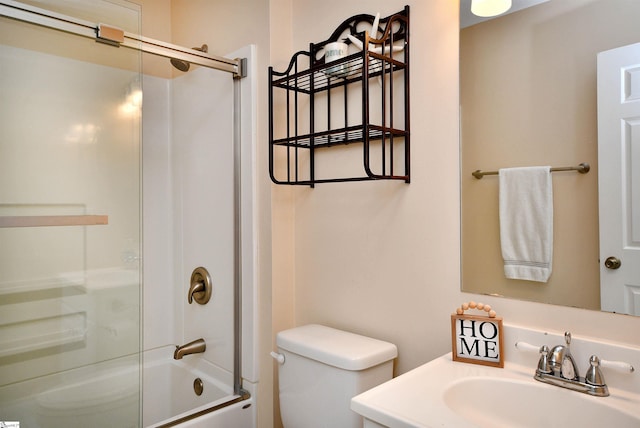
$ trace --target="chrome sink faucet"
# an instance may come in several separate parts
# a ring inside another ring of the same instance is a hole
[[[555,376],[560,376],[565,379],[574,380],[578,380],[578,370],[574,359],[570,351],[571,334],[569,332],[565,332],[565,341],[566,345],[558,345],[553,348],[552,349],[548,359],[550,367]]]
[[[182,357],[186,355],[205,352],[206,348],[205,340],[201,338],[181,346],[176,346],[174,353],[174,359],[178,360],[184,358]]]
[[[546,345],[540,348],[540,357],[534,378],[539,381],[596,396],[604,397],[609,395],[609,391],[600,368],[600,359],[593,354],[590,359],[590,365],[586,373],[584,378],[579,376],[577,367],[574,359],[570,351],[571,333],[565,332],[565,345],[557,345],[550,350]]]

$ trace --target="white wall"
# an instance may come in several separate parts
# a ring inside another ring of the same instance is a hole
[[[171,115],[169,99],[171,80],[145,75],[143,79],[144,102],[143,106],[143,252],[145,261],[143,276],[144,280],[143,301],[143,341],[144,351],[177,343],[178,329],[176,313],[177,305],[173,286],[174,268],[173,264],[174,250],[174,241],[172,223],[173,188],[171,177],[171,159],[170,132]]]
[[[184,325],[179,340],[181,344],[203,337],[208,345],[204,358],[231,372],[233,371],[234,255],[233,202],[233,88],[231,76],[224,72],[192,66],[190,71],[172,80],[172,176],[174,183],[174,224],[176,259],[176,270],[174,278],[175,297],[181,304],[182,317],[178,320]],[[213,283],[211,300],[205,305],[188,304],[187,295],[192,271],[199,266],[206,267]]]
[[[189,72],[173,79],[145,76],[144,170],[145,280],[144,284],[145,350],[170,345],[180,345],[203,337],[208,345],[204,358],[229,372],[233,372],[233,310],[234,306],[233,279],[234,266],[233,259],[233,82],[227,73],[193,66]],[[212,298],[205,306],[187,301],[191,272],[198,266],[204,266],[211,275],[213,286]]]

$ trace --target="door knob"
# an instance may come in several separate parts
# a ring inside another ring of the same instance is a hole
[[[621,261],[617,258],[613,256],[611,256],[606,259],[604,264],[606,268],[611,269],[618,269],[621,265]]]
[[[190,287],[188,293],[188,303],[191,304],[195,300],[199,304],[204,305],[209,301],[212,293],[212,284],[210,276],[207,270],[203,267],[197,267],[192,273],[190,281]]]

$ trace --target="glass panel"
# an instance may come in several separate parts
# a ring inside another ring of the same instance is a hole
[[[209,407],[227,399],[233,394],[234,346],[234,276],[233,83],[231,74],[191,64],[187,73],[172,70],[169,59],[145,55],[143,83],[144,91],[144,180],[145,289],[154,291],[144,293],[144,324],[154,328],[145,330],[145,367],[143,405],[145,426],[168,420],[202,406]],[[206,305],[188,304],[189,283],[193,270],[201,266],[206,268],[212,280],[212,296]],[[174,344],[182,345],[198,339],[205,339],[206,352],[185,356],[179,361],[173,360]],[[198,396],[192,390],[195,377],[200,378],[204,386],[202,395]],[[162,387],[161,379],[171,376],[172,389],[184,394],[169,394],[170,390]]]
[[[129,49],[120,49],[66,33],[0,17],[0,219],[0,250],[0,420],[21,422],[20,426],[35,427],[103,426],[135,427],[140,425],[140,225],[141,187],[140,180],[141,116],[140,53]],[[99,16],[82,17],[121,26],[115,19],[120,15],[125,25],[139,27],[139,10],[111,2],[56,1],[70,9],[57,11],[73,16],[77,5]],[[30,2],[46,9],[48,1]]]

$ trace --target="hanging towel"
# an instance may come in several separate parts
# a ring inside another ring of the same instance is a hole
[[[512,279],[518,279],[542,282],[547,282],[552,270],[553,232],[553,201],[551,171],[549,166],[539,167],[507,168],[499,170],[499,200],[500,234],[505,277]]]

